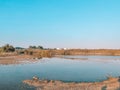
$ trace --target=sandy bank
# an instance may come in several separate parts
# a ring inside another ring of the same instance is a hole
[[[0,57],[0,64],[5,65],[13,64],[17,64],[24,63],[24,61],[34,62],[37,61],[33,59],[37,59],[35,57],[28,55],[14,55],[12,56],[8,56]]]
[[[118,90],[119,86],[118,78],[110,78],[106,80],[101,82],[87,83],[73,83],[75,82],[71,83],[66,83],[61,81],[57,81],[49,80],[51,81],[47,80],[25,80],[22,82],[31,86],[37,87],[37,90]]]

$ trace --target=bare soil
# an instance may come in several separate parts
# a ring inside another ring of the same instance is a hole
[[[33,86],[37,88],[37,90],[119,90],[118,87],[119,89],[119,85],[118,78],[110,78],[106,80],[101,82],[97,82],[91,83],[92,82],[87,83],[81,82],[83,83],[77,83],[71,82],[73,83],[67,83],[60,81],[46,80],[25,80],[22,82],[31,86]]]
[[[0,57],[0,64],[5,65],[13,64],[17,64],[24,63],[23,61],[26,61],[35,62],[34,58],[35,59],[33,56],[27,55],[13,55],[11,56],[4,56]]]

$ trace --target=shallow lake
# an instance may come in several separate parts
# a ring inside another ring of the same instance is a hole
[[[41,79],[60,80],[67,82],[89,82],[100,81],[105,80],[107,76],[111,75],[115,77],[116,77],[120,76],[120,56],[59,56],[61,57],[48,58],[44,58],[40,60],[36,60],[35,62],[26,61],[22,61],[22,63],[16,64],[10,64],[4,65],[6,64],[0,64],[0,90],[34,90],[34,88],[23,84],[22,81],[28,79],[32,79],[33,76],[37,76]]]

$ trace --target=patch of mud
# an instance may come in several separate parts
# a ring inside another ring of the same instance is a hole
[[[40,79],[36,80],[32,79],[33,80],[25,80],[22,82],[28,85],[33,86],[37,88],[37,90],[118,90],[119,86],[119,83],[118,78],[109,78],[106,80],[101,82],[97,82],[91,83],[92,82],[87,83],[81,82],[83,83],[77,83],[73,82],[71,83],[67,83],[60,81],[46,80],[38,80]]]

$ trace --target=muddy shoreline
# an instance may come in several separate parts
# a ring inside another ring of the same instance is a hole
[[[33,56],[27,55],[13,55],[11,56],[1,56],[0,59],[0,64],[4,65],[15,64],[20,64],[25,62],[23,61],[35,62],[36,60],[34,59],[38,59]]]
[[[115,78],[111,77],[106,80],[101,82],[92,82],[94,83],[90,82],[86,83],[85,82],[77,83],[73,82],[67,83],[61,81],[47,80],[38,80],[40,79],[36,80],[32,80],[34,79],[30,80],[25,80],[22,82],[28,85],[33,86],[37,88],[37,90],[116,90],[120,87],[119,86],[118,78]]]

